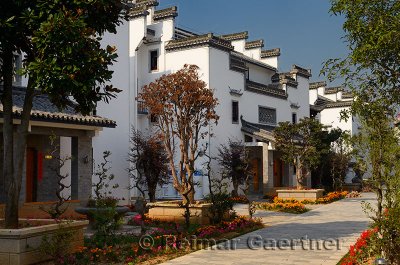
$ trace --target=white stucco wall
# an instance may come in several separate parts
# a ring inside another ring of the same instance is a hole
[[[93,152],[95,164],[99,164],[102,160],[102,155],[103,151],[107,150],[111,151],[111,168],[110,172],[116,176],[116,181],[120,186],[115,192],[115,196],[126,199],[130,198],[128,188],[129,184],[126,171],[127,167],[127,157],[129,149],[129,141],[130,121],[132,118],[130,114],[130,105],[135,100],[131,97],[130,82],[130,74],[129,37],[129,28],[128,23],[118,27],[118,34],[105,34],[103,41],[104,44],[115,45],[117,48],[118,57],[117,61],[111,68],[114,72],[111,84],[123,91],[114,99],[112,99],[109,104],[102,102],[98,104],[97,111],[98,115],[111,119],[117,122],[117,129],[105,128],[101,134],[93,139]]]

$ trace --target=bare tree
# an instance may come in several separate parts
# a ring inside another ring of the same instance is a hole
[[[203,129],[219,119],[215,111],[218,101],[214,96],[213,90],[207,87],[206,83],[200,79],[197,66],[193,65],[185,65],[181,70],[164,76],[144,87],[138,98],[143,101],[148,108],[151,114],[157,117],[157,126],[161,134],[163,142],[167,155],[175,189],[181,194],[184,204],[194,203],[194,185],[193,176],[195,169],[195,162],[199,156],[199,142],[206,137],[208,131]],[[175,155],[179,156],[177,166],[175,163]],[[179,154],[176,153],[176,146],[179,146]]]
[[[168,159],[162,143],[160,135],[154,135],[146,136],[132,127],[131,140],[131,146],[129,154],[128,162],[130,162],[130,166],[128,170],[131,178],[133,179],[133,187],[138,189],[144,198],[146,198],[146,192],[151,202],[155,201],[157,185],[161,186],[168,183],[170,178],[168,164]]]

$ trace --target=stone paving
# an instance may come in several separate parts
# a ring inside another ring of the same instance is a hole
[[[189,264],[193,265],[202,264],[233,264],[288,264],[292,265],[303,264],[314,264],[335,265],[348,250],[349,246],[354,243],[362,231],[368,227],[369,221],[361,206],[362,201],[374,202],[375,198],[371,193],[364,193],[361,198],[346,199],[316,208],[311,211],[300,215],[280,214],[268,214],[257,213],[270,226],[239,237],[229,242],[210,249],[198,251],[162,264]],[[273,222],[267,221],[272,215]]]

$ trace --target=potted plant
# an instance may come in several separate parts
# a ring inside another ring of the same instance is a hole
[[[108,174],[109,169],[110,170],[108,157],[112,154],[108,151],[103,152],[103,162],[99,165],[97,170],[94,174],[94,177],[99,180],[91,186],[93,186],[94,196],[90,198],[85,206],[76,208],[75,211],[86,216],[89,221],[90,228],[97,229],[101,226],[106,226],[114,230],[118,228],[121,219],[125,213],[129,211],[128,207],[118,205],[119,199],[112,196],[112,190],[118,188],[118,184],[111,184],[116,177],[112,174]]]

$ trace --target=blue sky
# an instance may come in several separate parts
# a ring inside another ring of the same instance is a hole
[[[346,46],[341,38],[344,34],[342,27],[344,18],[332,16],[329,12],[330,0],[160,0],[159,8],[177,5],[179,15],[177,19],[178,26],[191,30],[197,33],[205,33],[212,32],[218,34],[225,34],[243,31],[249,31],[249,40],[264,39],[265,49],[281,47],[280,65],[279,71],[288,71],[293,63],[311,69],[313,74],[311,81],[324,80],[324,76],[318,76],[323,62],[330,58],[342,58],[348,53]]]

